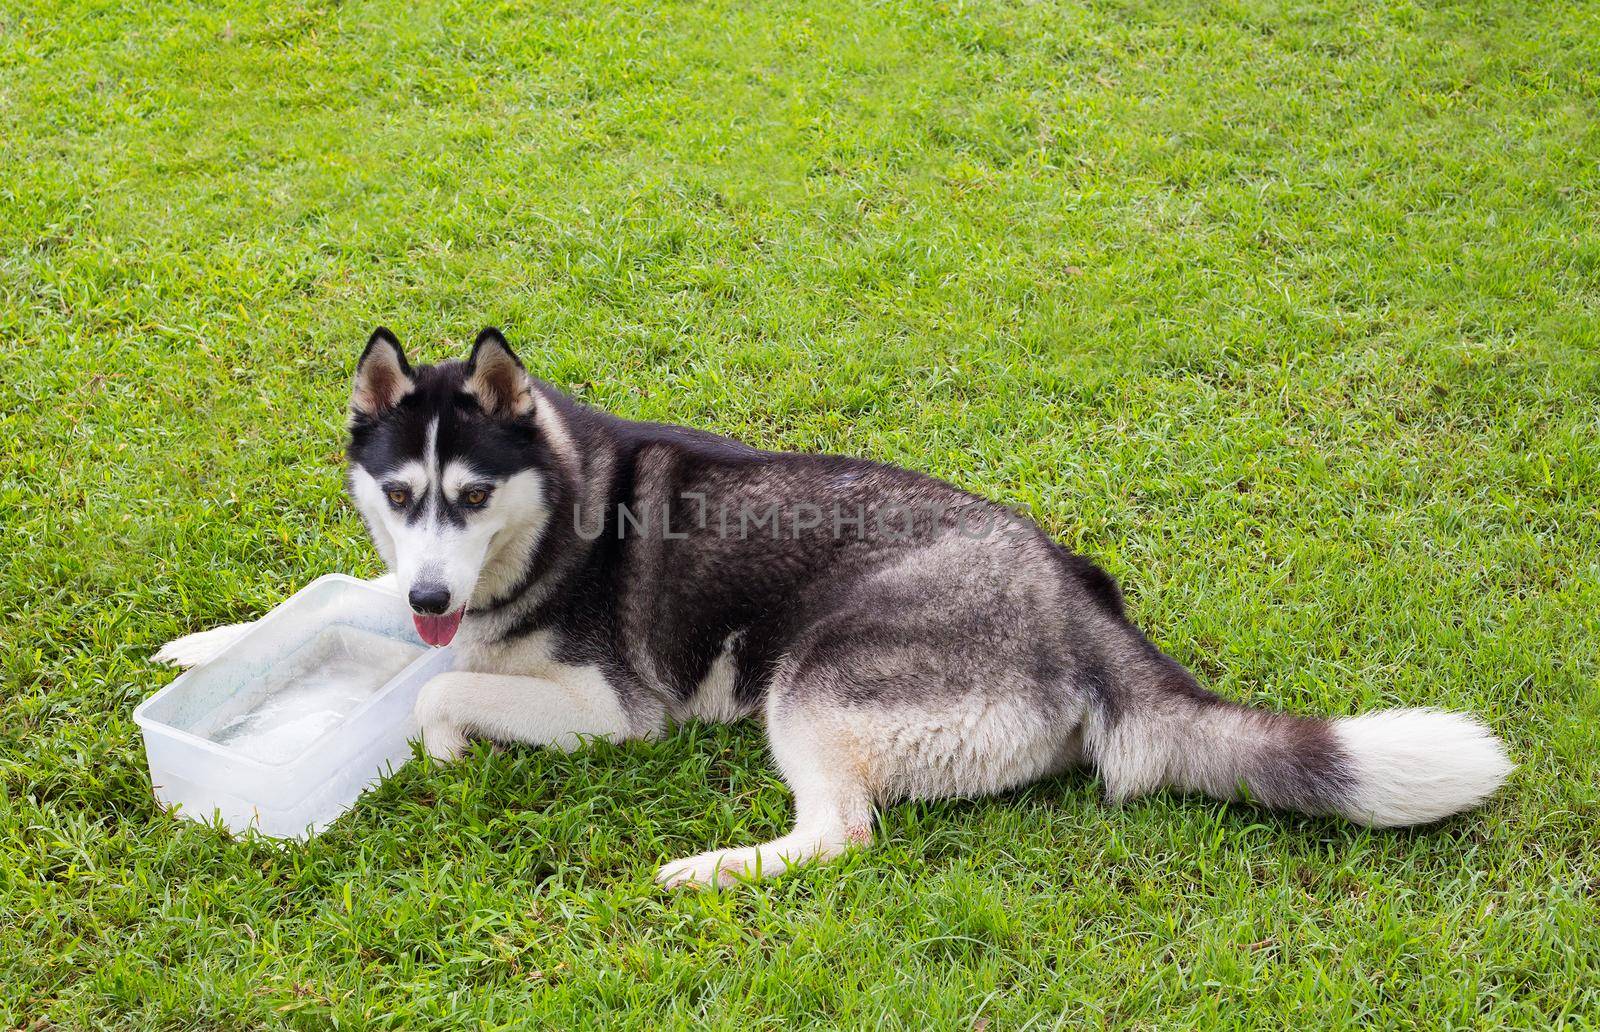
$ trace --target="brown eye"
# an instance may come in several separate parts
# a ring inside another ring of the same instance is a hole
[[[463,503],[471,507],[477,507],[483,505],[486,501],[488,497],[488,491],[479,488],[469,490],[463,494],[462,499]]]
[[[392,489],[387,492],[388,500],[396,507],[403,507],[410,501],[410,491],[403,489]]]

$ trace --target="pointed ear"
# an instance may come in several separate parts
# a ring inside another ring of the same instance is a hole
[[[350,404],[352,417],[377,417],[392,408],[414,388],[414,382],[411,368],[395,336],[386,328],[378,327],[373,332],[358,362]]]
[[[530,413],[534,406],[533,388],[528,375],[498,329],[490,327],[478,333],[468,364],[465,392],[475,397],[485,412],[502,417],[518,417]]]

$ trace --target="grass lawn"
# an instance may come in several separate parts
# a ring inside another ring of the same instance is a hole
[[[31,1028],[858,1026],[1015,1029],[1065,1026],[1600,1025],[1600,166],[1600,7],[1592,3],[1100,0],[1078,2],[410,3],[41,3],[0,8],[0,1021]],[[322,572],[377,573],[377,560],[341,490],[342,413],[356,351],[378,321],[430,359],[461,354],[481,324],[502,324],[537,374],[623,415],[697,424],[765,446],[847,452],[919,468],[1015,504],[1122,579],[1138,622],[1218,692],[1328,715],[1432,703],[1481,713],[1506,737],[1520,770],[1487,809],[1429,829],[1388,834],[1166,794],[1113,810],[1082,775],[994,799],[893,807],[873,848],[760,888],[665,895],[650,880],[663,859],[770,838],[786,827],[790,802],[754,727],[688,726],[661,742],[559,754],[481,751],[454,768],[411,763],[317,841],[282,848],[169,817],[154,806],[131,709],[174,676],[145,658],[171,636],[258,614]]]

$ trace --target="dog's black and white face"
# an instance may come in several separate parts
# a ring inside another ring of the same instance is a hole
[[[419,634],[431,645],[446,645],[455,635],[469,606],[485,606],[514,585],[551,514],[548,471],[540,468],[535,388],[498,330],[480,332],[469,359],[411,368],[395,336],[381,327],[373,333],[358,364],[350,408],[349,489],[375,543],[409,601]]]

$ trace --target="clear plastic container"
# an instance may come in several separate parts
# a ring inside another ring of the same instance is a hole
[[[425,681],[451,668],[451,650],[427,648],[415,633],[407,606],[394,592],[341,574],[318,578],[284,602],[212,660],[191,669],[135,709],[133,718],[142,731],[155,796],[184,816],[203,821],[218,816],[234,832],[253,828],[271,837],[296,838],[316,833],[352,806],[362,791],[411,757],[410,740],[418,736],[412,709]]]

